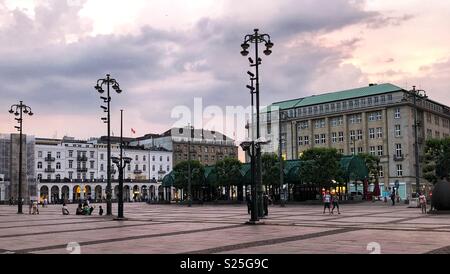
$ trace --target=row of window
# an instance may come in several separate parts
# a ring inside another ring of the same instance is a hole
[[[348,116],[348,120],[350,124],[358,124],[362,122],[362,114],[358,113],[360,114],[353,114]],[[377,121],[382,120],[382,115],[381,111],[377,111],[375,112],[370,112],[368,115],[368,120],[371,121]],[[341,126],[343,125],[343,116],[337,116],[339,117],[334,117],[330,118],[330,124],[332,127]],[[324,117],[323,119],[319,119],[313,120],[315,128],[324,128],[326,124]],[[300,121],[297,126],[299,130],[306,129],[309,127],[308,122],[309,121]],[[400,115],[400,108],[396,108],[394,114],[394,118],[398,120],[401,116]]]
[[[80,178],[86,179],[85,175],[87,173],[77,173],[78,174],[77,179],[82,179]],[[69,179],[73,179],[73,172],[71,171],[68,172]],[[93,180],[95,175],[95,173],[94,172],[90,172],[90,179]],[[42,174],[38,173],[40,174],[37,174],[37,177],[40,181],[42,178]],[[61,179],[60,174],[58,174],[55,176],[57,180],[60,180]],[[166,167],[166,171],[168,172],[170,171],[170,167],[168,164]],[[104,168],[103,163],[100,167],[100,171],[104,171]],[[156,171],[156,166],[154,165],[152,165],[152,171]],[[159,171],[163,171],[163,166],[161,165],[159,165]],[[51,174],[47,174],[47,179],[51,180]],[[141,171],[146,171],[146,165],[144,165],[142,166],[143,170]],[[135,165],[135,169],[133,170],[139,170],[139,166],[137,165]],[[131,167],[132,166],[128,165],[128,171],[131,171]],[[101,179],[103,179],[103,175],[101,175]],[[82,176],[83,174],[84,174],[84,176]]]
[[[208,160],[215,161],[216,161],[216,159],[215,155],[199,155],[197,156],[191,156],[192,161],[193,160],[197,159],[200,161],[202,161],[202,159],[205,161],[210,161]],[[225,155],[217,155],[217,160],[221,160],[228,156]],[[183,153],[183,158],[184,160],[188,160],[188,156],[186,152],[184,155]],[[182,159],[182,154],[180,153],[177,154],[177,158],[178,160]]]
[[[77,157],[86,157],[86,152],[82,151],[78,151],[77,153]],[[74,157],[73,154],[74,151],[70,150],[68,152],[68,157],[70,158]],[[61,157],[61,152],[56,152],[56,159],[60,159]],[[38,158],[42,158],[43,157],[43,153],[42,151],[38,151]],[[94,151],[90,151],[90,156],[91,160],[93,157],[94,159],[95,153]],[[104,160],[105,156],[104,153],[100,153],[100,160]],[[52,152],[47,152],[47,157],[50,158],[52,157]],[[135,160],[138,161],[139,159],[139,155],[135,155]],[[146,161],[146,155],[143,155],[142,158],[143,161]],[[160,156],[159,159],[160,162],[164,161],[163,160],[163,156]],[[156,159],[154,155],[152,157],[152,161],[155,161]],[[170,161],[170,156],[167,156],[167,161]]]
[[[432,123],[432,116],[434,116],[434,124],[438,126],[440,125],[442,119],[442,126],[445,128],[449,128],[450,126],[450,124],[449,119],[443,118],[439,117],[441,116],[430,114],[432,113],[427,112],[426,114],[426,118],[428,123]]]
[[[210,152],[211,153],[216,153],[214,152],[221,153],[228,153],[228,149],[226,147],[224,148],[216,147],[211,147],[203,146],[205,147],[191,145],[191,150],[197,150],[197,152],[202,152],[202,150],[206,153]],[[179,151],[181,150],[181,146],[179,145],[178,144],[176,148],[178,152]],[[233,151],[231,148],[229,152],[232,153]]]
[[[382,144],[377,146],[370,146],[369,149],[369,153],[372,155],[383,156],[383,148]],[[395,156],[398,158],[403,158],[402,148],[402,144],[401,143],[397,143],[396,145],[395,143]],[[325,134],[321,134],[319,135],[315,135],[315,143],[317,144],[321,143],[325,143]],[[299,136],[299,145],[304,145],[302,144],[308,145],[309,143],[309,137],[307,136]],[[350,148],[351,155],[355,155],[356,151],[355,152],[356,148],[359,154],[364,152],[363,147],[357,147],[357,149],[355,146]],[[344,153],[343,149],[338,150],[342,153]]]
[[[392,101],[392,94],[387,94],[389,95],[384,95],[362,98],[338,102],[322,104],[320,105],[306,107],[302,107],[294,109],[290,109],[284,113],[290,118],[299,117],[303,116],[322,114],[333,112],[337,112],[343,110],[350,110],[355,108],[359,108],[369,106],[384,104],[388,101]]]
[[[434,138],[439,139],[441,138],[441,135],[439,131],[435,131],[433,136],[433,131],[431,129],[427,129],[427,138],[430,139],[434,137]],[[449,136],[449,134],[447,133],[443,133],[443,138],[448,138]]]
[[[372,139],[379,138],[383,138],[383,131],[381,127],[376,128],[369,128],[369,138]],[[344,132],[340,131],[341,132],[331,132],[331,142],[334,143],[340,142],[344,142]],[[363,140],[363,131],[359,129],[357,130],[350,130],[350,135],[349,133],[350,140]],[[314,144],[326,144],[326,134],[314,134]],[[309,135],[304,135],[302,136],[298,136],[298,145],[300,146],[305,145],[309,145]],[[400,134],[400,128],[398,128],[398,134]],[[397,126],[396,129],[397,131]]]
[[[85,163],[83,162],[77,162],[77,168],[79,168],[86,169],[87,168]],[[37,162],[37,167],[38,169],[42,169],[43,167],[43,163],[41,162]],[[58,162],[56,164],[56,170],[60,170],[61,168],[61,164],[62,163]],[[69,160],[69,164],[68,168],[73,168],[73,161]],[[92,160],[90,163],[90,169],[94,169],[94,163]],[[104,171],[104,164],[100,164],[100,171]],[[143,169],[143,171],[146,171],[146,164],[142,165]],[[135,170],[139,170],[139,165],[136,164],[135,166]],[[48,164],[47,167],[47,169],[51,169],[52,168],[50,164]],[[131,170],[131,166],[129,165],[128,164],[128,168],[129,172]],[[155,171],[155,165],[153,165],[152,168],[153,171]],[[167,170],[168,172],[170,167],[168,164],[167,166]],[[162,165],[160,165],[160,170],[162,170]]]

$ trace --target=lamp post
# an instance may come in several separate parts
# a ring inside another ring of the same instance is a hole
[[[419,165],[419,154],[418,133],[418,128],[420,124],[417,120],[417,99],[420,99],[419,100],[428,98],[425,91],[426,90],[416,89],[416,86],[413,86],[413,89],[409,91],[405,91],[408,97],[412,97],[413,101],[414,109],[414,123],[413,128],[414,126],[415,150],[415,165],[416,189],[416,193],[420,193],[420,183],[419,170],[420,172]]]
[[[281,207],[285,207],[285,202],[284,183],[283,162],[282,151],[282,147],[281,128],[281,123],[285,118],[285,113],[280,110],[279,111],[279,149],[278,153],[280,176],[279,181],[280,179],[280,205]]]
[[[255,167],[256,152],[260,147],[261,145],[269,143],[267,141],[263,141],[259,140],[244,141],[240,145],[244,152],[248,153],[250,157],[251,171],[251,184],[252,188],[251,213],[251,217],[248,223],[251,224],[256,224],[262,216],[259,213],[260,209],[258,208],[264,206],[258,202],[257,197],[257,191],[255,177],[255,172],[256,174]]]
[[[112,215],[111,192],[111,152],[110,129],[110,103],[111,99],[110,94],[110,87],[112,84],[112,88],[118,93],[121,93],[122,91],[120,88],[119,84],[114,78],[110,78],[110,74],[107,74],[105,79],[98,79],[95,88],[100,94],[104,93],[103,86],[105,85],[107,88],[107,97],[99,97],[108,105],[100,107],[107,113],[107,117],[100,118],[107,124],[107,183],[106,192],[107,198],[106,196],[107,202],[107,215]]]
[[[16,116],[19,116],[19,118],[15,118],[19,125],[14,127],[19,131],[19,168],[18,193],[18,214],[22,214],[23,213],[22,208],[22,133],[23,117],[23,113],[27,114],[31,116],[33,115],[33,113],[30,107],[22,103],[24,102],[20,100],[19,104],[15,104],[10,107],[9,113],[10,113]]]
[[[119,171],[119,179],[118,210],[118,216],[113,220],[124,220],[123,207],[123,170],[125,169],[126,165],[131,163],[132,158],[128,157],[123,157],[123,110],[119,110],[121,111],[121,124],[120,145],[120,154],[119,158],[117,157],[111,157],[113,164],[114,162],[117,166]]]
[[[356,137],[355,135],[352,139],[351,137],[351,143],[353,146],[353,156],[356,156]],[[354,183],[355,185],[355,195],[359,194],[358,193],[358,187],[357,180],[356,178]]]
[[[251,67],[255,67],[256,99],[256,138],[259,139],[260,137],[259,114],[259,66],[262,60],[258,55],[258,47],[260,43],[265,43],[266,49],[263,51],[265,55],[269,55],[272,53],[271,49],[274,45],[271,41],[269,34],[262,34],[258,33],[259,30],[255,28],[253,34],[248,34],[244,36],[244,40],[241,45],[242,51],[240,52],[242,56],[247,56],[250,52],[246,50],[250,47],[249,43],[255,44],[255,57],[256,63],[249,57],[250,65]],[[257,145],[256,150],[256,162],[257,166],[256,171],[256,175],[257,197],[256,197],[259,201],[258,212],[260,217],[263,217],[262,184],[262,174],[261,170],[262,166],[261,159],[261,147]]]
[[[240,146],[242,147],[243,151],[248,153],[250,157],[250,165],[251,169],[250,171],[251,197],[252,195],[251,204],[251,215],[250,219],[248,223],[253,224],[255,224],[258,220],[259,222],[258,211],[258,202],[256,198],[257,193],[256,189],[255,178],[255,144],[253,140],[249,141],[241,142]]]
[[[193,130],[189,122],[188,126],[189,130],[188,145],[188,207],[191,207],[192,205],[192,201],[191,184],[191,149],[190,144],[192,136],[192,130]]]

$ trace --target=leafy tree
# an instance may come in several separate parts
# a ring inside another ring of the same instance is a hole
[[[279,186],[280,182],[280,171],[279,167],[280,167],[278,156],[274,153],[265,153],[261,155],[262,169],[262,183],[266,185]]]
[[[175,181],[174,179],[174,186],[179,189],[188,189],[188,161],[182,161],[176,165],[173,169]],[[204,180],[204,167],[199,161],[195,160],[190,160],[191,178],[191,188],[197,188],[201,186]]]
[[[303,162],[300,168],[300,176],[303,182],[311,183],[316,184],[320,186],[326,186],[328,187],[332,180],[340,181],[343,177],[342,171],[340,167],[340,159],[342,155],[338,153],[336,149],[332,148],[311,148],[311,149],[304,151],[300,158]]]
[[[450,138],[446,138],[444,139],[431,139],[426,142],[425,153],[425,162],[423,168],[424,173],[423,177],[434,184],[438,181],[439,178],[444,177],[448,178],[450,170]]]
[[[242,176],[240,170],[242,163],[238,159],[232,158],[226,158],[217,162],[215,166],[215,171],[217,175],[217,183],[222,186],[236,185],[240,185],[242,181]]]

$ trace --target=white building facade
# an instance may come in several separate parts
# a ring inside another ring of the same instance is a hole
[[[106,200],[107,172],[107,144],[96,140],[84,141],[74,140],[73,138],[51,139],[36,138],[35,153],[35,177],[38,183],[37,188],[37,196],[42,200],[46,199],[50,202],[64,201],[71,202],[89,198],[95,201],[102,201]],[[124,168],[124,188],[124,201],[163,200],[163,191],[161,185],[162,177],[172,170],[172,152],[162,148],[146,148],[135,146],[126,146],[123,150],[123,156],[132,158],[131,163]],[[119,174],[117,165],[111,164],[112,197],[116,200],[119,190],[118,184]],[[111,143],[111,157],[119,157],[120,153],[119,143]]]

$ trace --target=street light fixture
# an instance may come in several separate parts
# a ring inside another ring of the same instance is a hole
[[[426,100],[428,97],[425,90],[420,89],[416,89],[416,86],[413,86],[413,89],[409,91],[406,91],[406,94],[410,99],[412,96],[414,108],[414,123],[413,127],[414,127],[415,149],[415,166],[416,188],[416,193],[420,193],[420,183],[419,170],[420,172],[419,165],[419,154],[418,133],[418,127],[420,126],[420,122],[418,122],[417,117],[417,100]]]
[[[107,96],[105,97],[101,96],[100,98],[108,105],[100,107],[107,113],[107,117],[100,118],[107,124],[107,183],[106,192],[107,198],[106,196],[107,204],[107,215],[112,215],[111,192],[111,156],[110,123],[110,104],[111,100],[110,93],[110,87],[112,84],[112,88],[118,93],[121,93],[122,91],[118,82],[114,78],[110,78],[110,74],[106,74],[106,78],[97,80],[97,83],[94,88],[101,94],[105,93],[104,92],[103,86],[106,86]]]
[[[241,45],[242,50],[240,55],[246,56],[250,53],[248,50],[250,46],[249,43],[255,44],[255,57],[256,63],[249,57],[250,66],[255,68],[255,75],[254,79],[256,84],[255,88],[256,100],[256,138],[260,138],[259,111],[259,66],[262,61],[258,54],[259,44],[265,43],[266,50],[264,50],[264,54],[269,55],[273,52],[270,50],[274,45],[270,38],[269,34],[262,34],[258,33],[259,30],[255,28],[254,33],[245,35],[243,43]],[[261,160],[261,149],[259,145],[256,149],[256,176],[257,197],[253,197],[258,199],[258,215],[263,218],[263,214],[262,187],[262,175],[261,169],[262,165]]]
[[[19,118],[15,118],[19,125],[14,127],[19,131],[19,167],[18,194],[18,214],[22,214],[23,213],[22,208],[22,138],[23,113],[27,114],[31,116],[34,114],[29,106],[23,104],[23,101],[20,101],[19,104],[15,104],[10,107],[9,113],[12,114],[14,113],[15,116],[19,116]]]

